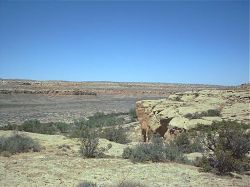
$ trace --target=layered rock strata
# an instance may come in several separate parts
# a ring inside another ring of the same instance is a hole
[[[188,129],[195,128],[198,124],[209,125],[215,121],[230,120],[234,120],[250,124],[250,94],[249,90],[201,90],[203,91],[179,93],[174,94],[165,99],[155,100],[144,100],[136,102],[136,111],[141,127],[144,141],[147,141],[152,133],[158,132],[159,134],[167,139],[171,139],[175,135]]]

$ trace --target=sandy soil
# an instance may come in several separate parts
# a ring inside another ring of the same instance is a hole
[[[84,180],[95,182],[101,186],[108,186],[126,181],[136,181],[151,186],[209,186],[249,186],[250,182],[250,177],[243,175],[241,179],[217,176],[212,174],[199,172],[197,168],[193,166],[175,163],[156,163],[134,164],[127,160],[120,158],[123,148],[127,146],[107,141],[102,139],[100,145],[101,147],[105,147],[108,143],[112,143],[112,147],[106,154],[110,156],[110,158],[97,159],[85,159],[81,158],[78,152],[79,148],[79,142],[75,139],[69,139],[60,135],[45,135],[29,133],[24,133],[39,141],[44,148],[41,152],[35,153],[23,153],[11,156],[12,157],[0,157],[0,186],[12,186],[75,186]],[[13,132],[7,131],[0,131],[0,135],[9,135]],[[63,145],[70,145],[69,149],[65,147],[60,147]]]

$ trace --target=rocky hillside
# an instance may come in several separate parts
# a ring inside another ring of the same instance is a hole
[[[158,132],[167,139],[178,132],[187,130],[195,127],[199,124],[210,125],[213,121],[230,120],[234,120],[250,124],[250,94],[249,90],[245,90],[205,90],[194,92],[177,93],[172,95],[165,99],[155,100],[149,100],[137,101],[136,106],[137,113],[142,129],[142,133],[144,136],[144,140],[146,141],[150,132]]]

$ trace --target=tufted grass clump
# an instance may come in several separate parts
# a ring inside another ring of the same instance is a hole
[[[37,152],[41,150],[41,148],[40,144],[28,136],[20,134],[14,134],[8,137],[0,137],[0,153],[4,154],[2,155],[14,154],[19,153],[32,151]]]

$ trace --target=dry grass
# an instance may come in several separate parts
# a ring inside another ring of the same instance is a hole
[[[243,179],[239,179],[226,177],[220,177],[207,173],[200,173],[197,167],[170,162],[168,163],[156,163],[134,164],[127,160],[119,158],[99,159],[85,159],[81,158],[78,152],[80,146],[78,141],[74,139],[69,139],[59,135],[46,135],[30,133],[24,133],[39,141],[41,145],[45,147],[45,149],[38,153],[23,153],[9,157],[1,157],[0,162],[0,178],[2,186],[14,186],[18,185],[25,186],[29,186],[35,183],[39,186],[76,186],[82,181],[90,181],[99,185],[104,185],[108,186],[118,184],[122,181],[133,181],[148,185],[149,186],[243,186],[249,184],[250,180],[248,177],[243,177]],[[123,145],[112,143],[113,145],[109,153],[111,155],[118,156],[122,154],[122,150],[127,145]],[[65,150],[62,154],[58,154],[62,151],[59,147],[67,144],[71,148]],[[0,131],[0,135],[4,134],[7,135],[12,133],[9,131]],[[111,142],[104,139],[100,145],[105,145]]]

